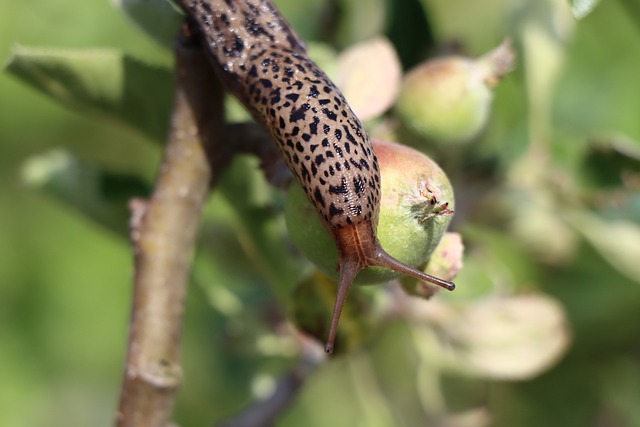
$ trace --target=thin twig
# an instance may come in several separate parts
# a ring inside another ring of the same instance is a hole
[[[300,359],[290,372],[280,378],[270,396],[251,405],[236,417],[218,423],[215,427],[270,427],[274,425],[278,416],[288,409],[298,396],[300,390],[308,378],[315,372],[316,368],[326,360],[326,356],[323,346],[313,338],[297,333],[296,336],[300,351]]]
[[[257,156],[261,161],[261,166],[269,183],[277,188],[286,189],[293,179],[291,172],[284,161],[283,157],[279,152],[276,144],[268,133],[261,126],[254,122],[247,122],[245,123],[237,123],[228,125],[225,129],[225,139],[228,144],[233,147],[239,152],[252,154]]]
[[[135,203],[138,218],[133,225],[131,234],[135,257],[134,294],[127,360],[117,420],[117,427],[167,427],[177,391],[181,382],[180,343],[182,325],[183,303],[187,287],[190,261],[200,222],[202,208],[210,187],[229,160],[231,154],[224,144],[217,144],[222,126],[222,91],[200,48],[188,48],[183,45],[176,48],[176,86],[171,128],[163,160],[152,197],[146,205]],[[200,141],[208,141],[206,147]]]

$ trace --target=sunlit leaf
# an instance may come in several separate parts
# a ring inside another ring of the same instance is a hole
[[[157,141],[163,141],[168,127],[169,110],[173,96],[172,90],[173,80],[171,71],[145,64],[119,51],[103,49],[81,50],[46,49],[15,46],[7,66],[7,71],[62,104],[84,114],[91,114],[128,125]]]
[[[534,294],[505,297],[491,297],[475,302],[462,311],[461,315],[451,318],[443,326],[453,343],[451,350],[459,368],[466,369],[474,375],[488,378],[503,379],[522,379],[535,377],[558,361],[569,345],[570,337],[563,308],[554,300],[546,296]]]
[[[600,0],[570,0],[571,7],[573,15],[577,19],[581,19],[585,17],[592,12],[595,7],[596,7]]]

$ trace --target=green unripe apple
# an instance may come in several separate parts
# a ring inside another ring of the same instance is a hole
[[[396,112],[405,126],[426,139],[438,143],[463,143],[471,140],[483,129],[489,118],[493,94],[491,88],[504,74],[513,68],[514,55],[509,43],[505,42],[493,51],[478,59],[472,59],[459,56],[451,56],[429,60],[412,69],[405,77],[396,106]]]
[[[398,144],[373,140],[373,146],[379,163],[381,178],[381,202],[377,236],[382,246],[390,255],[407,264],[416,267],[424,264],[438,244],[452,217],[454,206],[453,190],[447,176],[437,164],[426,155],[412,148]],[[335,243],[323,225],[315,209],[299,185],[292,185],[289,189],[285,206],[285,218],[290,237],[303,254],[323,272],[334,279],[338,278],[338,256]],[[356,283],[378,283],[398,277],[400,274],[384,268],[375,267],[363,270],[356,278]]]

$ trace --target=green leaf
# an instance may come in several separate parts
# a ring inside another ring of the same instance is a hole
[[[563,308],[558,302],[544,295],[529,294],[503,298],[497,297],[477,302],[464,312],[461,328],[456,331],[456,338],[461,340],[461,356],[477,374],[499,379],[519,379],[535,377],[557,362],[569,346],[570,336]]]
[[[234,214],[230,224],[253,267],[259,271],[261,276],[283,302],[287,299],[290,291],[296,283],[302,269],[298,259],[292,255],[292,249],[286,235],[286,229],[282,214],[282,202],[280,194],[266,183],[263,173],[258,169],[258,159],[246,156],[238,156],[231,164],[220,181],[217,190],[218,194],[229,204]]]
[[[491,296],[477,300],[457,310],[452,309],[438,300],[431,301],[428,306],[416,304],[414,308],[416,315],[430,318],[431,325],[416,328],[416,341],[420,341],[423,334],[429,336],[435,326],[440,332],[440,349],[434,353],[423,351],[425,358],[436,360],[436,354],[445,355],[442,361],[448,369],[480,378],[507,380],[518,380],[534,378],[554,365],[565,353],[571,341],[571,335],[564,309],[557,301],[544,294],[530,294],[507,296]],[[424,344],[417,342],[419,348]]]
[[[627,357],[623,356],[612,360],[611,363],[607,363],[599,374],[599,378],[602,385],[603,404],[615,409],[618,413],[622,415],[620,419],[627,420],[626,425],[640,425],[640,407],[636,404],[640,399],[640,368],[632,357]]]
[[[627,176],[631,182],[631,176],[640,176],[640,143],[624,137],[615,135],[592,141],[589,147],[580,172],[583,180],[590,187],[601,189],[610,189],[614,187],[624,187]]]
[[[96,223],[122,236],[126,236],[128,232],[129,211],[126,203],[133,197],[146,197],[150,192],[150,187],[136,176],[118,174],[101,169],[95,165],[84,162],[68,152],[60,149],[55,149],[45,153],[31,157],[23,164],[21,177],[24,184],[70,207]]]
[[[184,18],[167,0],[113,0],[111,1],[143,31],[163,47],[170,49],[178,32],[180,26]]]
[[[7,71],[65,106],[84,114],[88,113],[128,125],[157,141],[163,141],[167,130],[169,113],[172,97],[173,76],[169,70],[147,65],[119,51],[103,49],[79,50],[44,49],[15,46],[7,66]]]
[[[337,0],[334,5],[340,12],[335,23],[335,40],[340,47],[345,47],[357,42],[365,40],[375,36],[383,32],[387,13],[387,2],[383,0]]]
[[[610,221],[602,220],[597,216],[584,211],[567,211],[566,215],[570,224],[575,227],[609,264],[631,279],[640,283],[640,230],[640,226],[629,221]]]
[[[599,0],[570,0],[571,7],[573,16],[577,19],[581,19],[585,17],[590,14],[599,2]]]

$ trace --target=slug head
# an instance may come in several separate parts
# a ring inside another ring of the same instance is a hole
[[[373,225],[370,219],[362,222],[333,229],[333,235],[339,252],[339,274],[338,289],[331,322],[329,334],[325,347],[325,352],[329,354],[333,352],[335,339],[340,316],[350,288],[357,274],[364,268],[376,266],[388,268],[411,277],[430,283],[448,290],[454,290],[455,286],[453,282],[443,280],[420,271],[401,262],[389,255],[381,246],[375,234]]]

